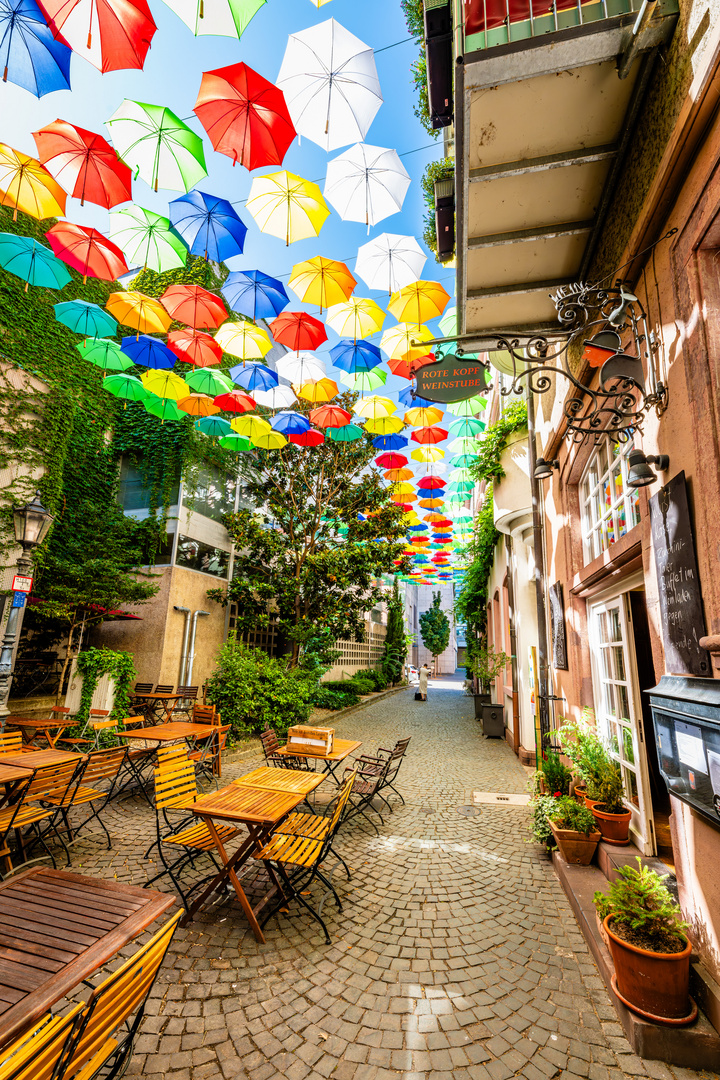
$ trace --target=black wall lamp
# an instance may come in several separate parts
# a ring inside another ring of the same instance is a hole
[[[663,454],[646,456],[640,449],[633,449],[628,455],[628,475],[627,480],[629,488],[637,488],[647,486],[655,482],[658,478],[649,466],[654,464],[659,472],[665,472],[669,467],[669,456]]]
[[[547,479],[552,477],[553,469],[560,470],[560,465],[559,460],[555,459],[548,461],[541,457],[537,457],[536,464],[533,474],[534,479],[539,480]]]

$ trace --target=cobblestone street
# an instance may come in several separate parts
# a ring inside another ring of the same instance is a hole
[[[178,931],[151,998],[129,1073],[150,1080],[214,1080],[218,1078],[333,1080],[503,1080],[516,1075],[532,1080],[621,1080],[622,1076],[689,1079],[701,1075],[634,1057],[548,859],[536,846],[527,843],[527,808],[484,806],[468,817],[473,790],[524,793],[528,776],[505,742],[483,739],[459,678],[431,687],[427,703],[415,703],[412,688],[390,696],[339,721],[337,734],[362,740],[365,753],[409,735],[411,741],[399,784],[407,804],[386,817],[378,838],[359,818],[341,831],[339,849],[353,870],[352,882],[334,875],[345,907],[341,915],[329,901],[323,909],[333,942],[327,947],[316,923],[295,911],[272,919],[266,928],[267,944],[258,946],[232,901],[208,909],[189,927]],[[141,856],[155,832],[148,806],[133,798],[118,802],[107,818],[119,848],[109,854],[94,838],[76,843],[72,869],[140,883],[155,871]],[[227,780],[259,763],[255,760],[226,768]]]

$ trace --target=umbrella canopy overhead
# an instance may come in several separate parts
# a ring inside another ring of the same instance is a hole
[[[353,373],[372,370],[382,363],[382,358],[379,348],[368,341],[343,338],[339,343],[330,350],[330,355],[333,365],[340,370]]]
[[[271,420],[271,425],[274,430],[286,436],[301,434],[310,429],[310,422],[308,418],[302,414],[292,411],[281,411]]]
[[[276,365],[278,374],[292,383],[300,385],[307,382],[323,378],[326,373],[324,363],[312,353],[302,351],[296,352],[292,351],[279,358]]]
[[[369,298],[349,297],[346,301],[338,303],[330,307],[327,313],[326,324],[336,331],[341,337],[358,339],[366,337],[380,330],[386,315],[375,301]]]
[[[411,452],[412,459],[418,461],[427,463],[440,461],[445,455],[445,451],[437,446],[425,445],[419,447]]]
[[[376,368],[368,371],[358,371],[357,373],[343,374],[342,381],[354,391],[359,391],[363,393],[370,392],[385,384],[387,377],[387,372],[380,368]]]
[[[177,356],[181,361],[200,367],[207,367],[219,364],[222,360],[222,350],[213,337],[209,334],[190,329],[181,329],[167,334],[167,345]]]
[[[239,39],[254,16],[267,0],[164,0],[169,8],[175,12],[196,36],[213,35],[230,37]]]
[[[318,256],[294,266],[289,282],[290,286],[303,302],[319,306],[321,310],[347,300],[357,283],[345,264],[341,262]]]
[[[228,314],[221,300],[213,293],[197,285],[174,285],[168,287],[159,299],[161,303],[173,318],[195,329],[212,327],[217,329],[227,318]]]
[[[398,434],[393,434],[384,436],[378,436],[371,441],[375,448],[384,451],[391,451],[401,449],[407,446],[408,442],[407,438]]]
[[[246,415],[234,418],[230,421],[232,429],[237,433],[253,440],[257,437],[263,434],[269,434],[272,430],[270,423],[266,420],[260,417],[252,415]]]
[[[406,379],[411,380],[418,369],[424,366],[428,361],[433,359],[432,354],[428,356],[424,356],[412,358],[398,357],[388,359],[388,366],[393,374]],[[419,398],[418,400],[424,400]]]
[[[280,281],[257,270],[231,272],[226,279],[221,291],[233,310],[254,320],[272,318],[280,313],[289,301],[285,288]]]
[[[449,295],[440,283],[433,281],[417,281],[405,286],[392,296],[388,305],[388,310],[401,322],[424,323],[441,315],[450,299]]]
[[[186,397],[178,400],[178,408],[189,415],[200,417],[208,417],[220,412],[219,406],[215,405],[212,398],[204,394],[194,393]]]
[[[248,229],[227,199],[194,190],[169,203],[170,219],[175,230],[182,238],[193,255],[220,262],[242,253]]]
[[[110,214],[110,235],[122,249],[132,265],[148,268],[158,273],[178,268],[186,264],[188,252],[184,242],[173,232],[170,219],[142,207],[133,205]]]
[[[275,409],[292,407],[296,400],[296,396],[291,387],[284,385],[278,385],[262,391],[254,391],[254,396],[257,404],[268,408]]]
[[[222,411],[241,413],[250,412],[256,410],[256,402],[254,398],[245,392],[238,390],[234,390],[217,395],[215,399],[215,403]]]
[[[375,459],[375,463],[382,468],[391,469],[398,469],[402,468],[408,464],[408,458],[403,455],[395,453],[385,453],[380,455]]]
[[[90,338],[75,346],[82,357],[102,370],[119,372],[128,370],[134,366],[133,361],[124,354],[116,342],[105,339],[96,339]]]
[[[373,418],[367,419],[365,425],[366,430],[372,434],[384,436],[398,434],[405,428],[399,417],[387,415]]]
[[[285,240],[286,245],[296,241],[317,236],[330,213],[316,184],[286,171],[255,177],[246,206],[261,231]]]
[[[148,397],[148,392],[144,387],[139,379],[133,376],[124,374],[111,375],[104,379],[103,384],[103,389],[107,390],[117,398],[133,401],[142,401]]]
[[[312,447],[323,444],[326,438],[323,433],[314,429],[311,429],[306,432],[288,436],[288,441],[295,445],[305,447]]]
[[[215,150],[231,158],[234,164],[238,162],[250,170],[263,167],[280,166],[295,136],[295,132],[282,91],[245,64],[239,63],[204,73],[194,110],[208,135]]]
[[[160,303],[138,291],[124,291],[111,294],[106,304],[106,308],[117,320],[121,325],[130,326],[142,333],[166,333],[172,321],[169,315]]]
[[[416,323],[408,323],[400,322],[385,331],[381,339],[380,347],[389,357],[410,360],[426,355],[427,351],[423,343],[432,340],[434,335],[427,327]],[[422,343],[418,346],[412,345],[413,340]]]
[[[327,405],[323,405],[310,412],[310,421],[317,426],[325,428],[341,428],[349,425],[352,418],[352,414],[339,406]]]
[[[103,73],[123,69],[142,69],[155,32],[157,28],[146,0],[43,0],[42,6],[53,34],[66,42],[76,54],[80,55]]]
[[[382,417],[389,416],[395,412],[397,407],[391,399],[387,397],[376,395],[359,399],[354,407],[354,413],[367,419],[375,419]]]
[[[202,140],[167,107],[126,99],[106,123],[111,133],[114,146],[124,161],[156,191],[160,187],[187,192],[207,175]]]
[[[284,312],[269,324],[269,329],[275,340],[293,350],[310,350],[315,349],[327,339],[325,328],[319,320],[304,312]]]
[[[131,200],[131,170],[101,135],[59,119],[33,133],[39,159],[72,196],[80,200],[82,206],[87,201],[106,208]]]
[[[370,227],[387,217],[401,210],[410,182],[410,177],[403,165],[396,150],[359,143],[328,163],[324,191],[325,198],[335,208],[342,220],[360,222]]]
[[[359,440],[363,437],[363,429],[355,424],[349,423],[340,427],[329,427],[326,431],[327,436],[333,441],[338,442],[351,442]]]
[[[383,100],[372,50],[335,20],[331,19],[289,36],[277,83],[284,92],[289,112],[297,132],[328,151],[363,140]]]
[[[92,277],[111,282],[129,271],[121,249],[95,229],[63,221],[53,226],[46,235],[55,254],[85,278]]]
[[[136,337],[128,336],[122,339],[122,351],[136,364],[157,370],[167,370],[173,367],[176,361],[176,355],[159,339],[147,334],[143,334]],[[190,392],[187,384],[183,383],[185,394]]]
[[[211,369],[200,368],[193,371],[186,376],[186,382],[193,392],[215,397],[222,394],[233,392],[233,384],[229,377],[222,372]]]
[[[242,365],[238,365],[230,369],[229,375],[235,383],[253,395],[259,390],[266,390],[278,385],[278,377],[275,372],[259,363],[250,363]]]
[[[385,291],[390,295],[418,279],[426,261],[426,256],[415,238],[411,236],[397,234],[383,233],[360,247],[357,254],[355,273],[371,288]]]
[[[148,370],[141,375],[142,384],[148,392],[164,399],[175,401],[189,396],[190,392],[188,385],[180,376],[170,371],[154,370]]]
[[[261,359],[271,350],[272,344],[266,332],[261,328],[247,322],[227,322],[216,332],[215,339],[224,352],[244,360]]]
[[[87,336],[96,338],[113,337],[117,331],[117,321],[96,304],[81,300],[72,300],[54,305],[55,319],[75,332]]]
[[[65,216],[66,194],[49,172],[39,161],[0,142],[0,205],[10,206],[14,209],[13,220],[17,220],[18,210],[38,219]]]
[[[302,398],[314,404],[324,403],[332,400],[338,393],[338,388],[336,383],[332,380],[328,378],[322,378],[316,381],[308,381],[302,384],[297,390],[297,396]]]
[[[70,79],[69,75],[71,51],[65,42],[55,38],[41,10],[34,0],[0,0],[0,67],[3,71],[3,82],[8,81],[25,89],[39,98],[56,90],[70,89]]]

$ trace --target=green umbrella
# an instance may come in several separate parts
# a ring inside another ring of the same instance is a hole
[[[142,401],[149,396],[139,379],[134,376],[123,374],[116,374],[105,377],[102,386],[116,397],[132,401]]]
[[[185,380],[195,393],[207,394],[214,397],[234,390],[235,386],[228,376],[213,368],[196,368],[186,376]]]
[[[167,6],[177,14],[196,36],[203,35],[216,35],[240,38],[251,20],[266,0],[165,0]]]
[[[360,371],[354,374],[344,374],[341,381],[348,386],[354,391],[358,391],[364,393],[371,392],[379,386],[385,384],[387,377],[387,372],[376,368],[368,371]]]
[[[353,424],[348,424],[340,428],[330,428],[326,429],[325,433],[331,440],[339,442],[348,442],[355,441],[363,437],[363,428]]]
[[[211,437],[221,437],[233,434],[231,426],[229,422],[221,417],[212,415],[200,418],[195,423],[195,427],[203,433]]]
[[[207,175],[202,140],[167,107],[125,99],[106,124],[111,133],[114,149],[123,160],[156,191],[161,187],[186,193]]]
[[[465,456],[475,457],[479,453],[480,445],[475,439],[467,437],[459,437],[449,444],[449,448],[453,451]]]
[[[449,475],[451,480],[473,480],[472,470],[464,467],[460,467],[452,470]]]
[[[82,357],[102,370],[122,372],[134,367],[133,361],[128,358],[122,351],[118,343],[111,340],[95,338],[86,338],[83,342],[77,343],[75,347]]]
[[[454,402],[447,405],[447,412],[457,416],[468,417],[472,416],[484,410],[487,404],[487,400],[483,397],[477,395],[464,401]]]
[[[452,437],[476,435],[485,430],[486,426],[484,422],[473,417],[463,417],[452,422],[449,428],[449,433]]]
[[[457,307],[453,306],[447,309],[439,323],[439,326],[443,336],[453,336],[458,333],[457,326]]]
[[[110,214],[110,237],[122,249],[128,264],[149,268],[158,274],[185,266],[189,250],[173,230],[169,219],[144,208],[133,205]]]
[[[165,419],[176,420],[182,420],[187,418],[188,415],[179,410],[175,401],[168,398],[161,398],[149,393],[147,398],[144,402],[144,406],[146,411],[159,418],[164,422]]]
[[[473,465],[477,457],[477,453],[473,453],[471,454],[459,454],[449,459],[447,463],[449,467],[454,468],[454,467],[467,468]]]
[[[237,452],[246,452],[252,450],[252,445],[249,439],[238,434],[230,434],[220,438],[219,445],[225,449]]]
[[[15,234],[2,232],[0,236],[0,266],[26,282],[25,292],[29,284],[36,286],[61,289],[72,279],[66,267],[49,248],[28,237]]]

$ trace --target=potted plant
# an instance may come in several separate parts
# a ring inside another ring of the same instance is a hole
[[[597,800],[592,807],[592,812],[604,839],[614,844],[625,845],[629,844],[629,827],[632,813],[625,807],[622,777],[619,765],[613,761],[609,761],[600,777],[589,792],[589,796],[596,796]]]
[[[596,825],[592,812],[568,795],[562,795],[554,799],[554,805],[548,814],[551,831],[562,856],[566,862],[577,865],[590,865],[601,837]]]
[[[479,692],[474,695],[476,719],[483,719],[482,706],[491,704],[491,684],[504,670],[510,659],[504,652],[497,652],[486,646],[481,646],[478,650],[470,659],[470,668],[478,680]]]
[[[536,778],[533,778],[531,790],[533,794],[529,804],[532,814],[532,820],[530,826],[530,834],[532,841],[543,845],[549,850],[555,843],[553,832],[550,826],[550,816],[556,804],[556,798],[552,795],[546,795],[539,792]]]
[[[572,773],[562,762],[558,753],[553,750],[548,750],[540,764],[540,781],[542,793],[569,795]]]
[[[603,920],[615,969],[612,985],[618,996],[628,1008],[650,1020],[673,1024],[690,1023],[698,1013],[689,996],[691,945],[685,933],[688,925],[683,921],[681,910],[664,883],[667,875],[659,875],[637,858],[637,867],[630,865],[618,868],[618,878],[611,884],[607,897],[597,893],[595,898],[596,908],[608,911]]]
[[[610,940],[604,924],[604,919],[610,914],[611,908],[609,898],[605,893],[596,891],[593,897],[593,903],[595,907],[595,916],[597,929],[600,936],[607,948],[610,949]]]
[[[603,771],[611,761],[606,749],[594,729],[589,722],[593,715],[592,710],[584,708],[581,722],[565,721],[557,732],[564,754],[573,763],[576,776],[574,794],[589,805],[589,792],[594,790]]]

